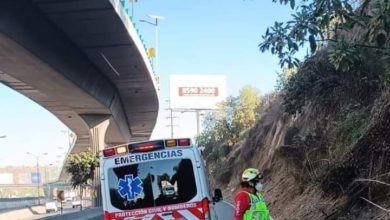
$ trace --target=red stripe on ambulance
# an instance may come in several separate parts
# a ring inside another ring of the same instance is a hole
[[[201,211],[197,208],[191,208],[187,210],[190,212],[199,219],[204,219],[204,215],[202,211]]]
[[[153,220],[164,220],[164,218],[163,218],[156,214],[157,215],[155,215],[150,219]]]
[[[105,212],[105,219],[108,220],[114,220],[112,219],[119,220],[130,219],[134,220],[138,219],[159,220],[171,220],[173,216],[176,220],[204,220],[206,215],[208,214],[208,203],[206,209],[205,205],[205,201],[200,202],[192,203],[186,203],[171,205],[154,207],[153,209],[139,209],[131,210],[120,212],[113,213]],[[133,215],[137,213],[145,213],[145,215]],[[167,212],[172,212],[172,215],[166,215]]]

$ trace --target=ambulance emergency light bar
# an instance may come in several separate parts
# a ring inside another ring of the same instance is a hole
[[[143,142],[127,144],[120,145],[109,148],[103,150],[103,153],[104,157],[108,157],[130,153],[134,153],[147,152],[165,149],[176,147],[186,147],[190,146],[190,141],[189,137],[184,139],[176,139],[160,140]]]

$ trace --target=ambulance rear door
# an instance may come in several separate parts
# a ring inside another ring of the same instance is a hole
[[[106,159],[104,166],[104,175],[105,181],[103,181],[106,200],[106,204],[105,213],[106,219],[126,220],[135,219],[150,219],[160,217],[159,219],[204,219],[203,206],[202,201],[205,197],[202,189],[198,171],[198,167],[192,147],[174,148],[142,153],[128,154]]]

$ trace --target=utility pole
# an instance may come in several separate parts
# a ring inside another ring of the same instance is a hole
[[[170,111],[170,113],[168,117],[165,118],[170,119],[170,124],[166,126],[169,127],[170,127],[171,131],[171,138],[175,137],[174,136],[174,126],[177,126],[175,125],[174,124],[174,118],[178,118],[177,117],[173,115],[173,109],[171,107],[170,100],[165,100],[169,103],[169,107],[166,110]]]
[[[196,114],[197,124],[197,137],[199,137],[200,133],[200,120],[201,110],[196,110]]]

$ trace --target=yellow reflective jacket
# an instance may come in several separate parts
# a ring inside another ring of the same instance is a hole
[[[266,203],[262,194],[258,193],[257,195],[248,192],[242,191],[248,194],[250,198],[250,209],[249,209],[244,213],[243,220],[269,220],[269,211],[266,205]]]

